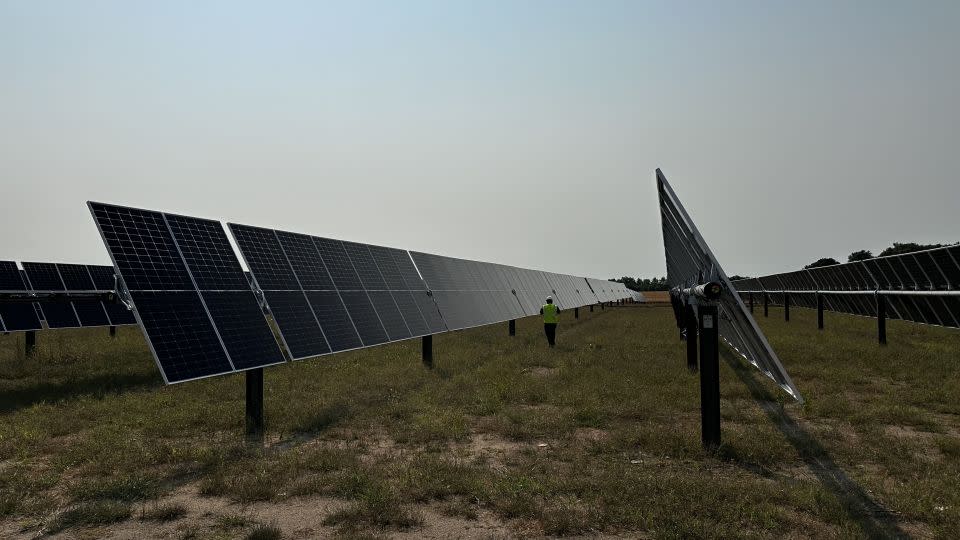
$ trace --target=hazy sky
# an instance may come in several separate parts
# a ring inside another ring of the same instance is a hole
[[[0,0],[0,259],[103,263],[109,260],[85,204],[88,199],[595,277],[664,274],[664,261],[653,169],[661,166],[728,273],[757,274],[794,269],[822,256],[842,257],[859,248],[878,250],[894,241],[949,242],[960,240],[960,2],[619,2],[607,1],[415,2],[58,2]]]

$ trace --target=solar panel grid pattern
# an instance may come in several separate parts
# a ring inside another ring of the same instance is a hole
[[[118,270],[123,277],[127,290],[157,290],[170,291],[195,289],[171,234],[161,213],[143,210],[96,204],[91,204],[92,211]]]
[[[217,290],[250,291],[250,287],[233,250],[220,223],[216,221],[167,214],[166,219],[181,254],[198,289],[208,291]]]
[[[39,291],[54,291],[59,292],[66,291],[66,288],[55,263],[23,262],[23,267],[32,290]],[[41,300],[37,302],[49,329],[74,328],[82,327],[81,321],[71,302],[67,301]]]
[[[296,276],[281,245],[276,232],[272,230],[234,224],[230,224],[231,231],[244,258],[258,286],[265,291],[297,291],[301,290]]]
[[[126,287],[161,372],[168,384],[280,363],[283,357],[219,222],[144,210],[93,203],[88,204]]]
[[[0,328],[4,331],[18,331],[37,330],[43,328],[33,303],[15,303],[13,304],[0,304]],[[9,291],[27,291],[28,287],[21,272],[14,261],[0,261],[0,290]]]
[[[782,301],[782,295],[777,292],[782,289],[837,292],[850,291],[931,291],[956,290],[960,271],[957,256],[960,252],[960,246],[950,246],[918,252],[883,257],[784,274],[762,277],[758,279],[737,281],[734,285],[742,290],[767,290],[772,297]],[[955,328],[960,327],[960,312],[955,298],[924,295],[885,295],[887,317],[921,323]],[[876,317],[876,298],[868,295],[846,295],[824,294],[824,308],[830,311]],[[800,286],[792,283],[772,286],[770,277],[802,273],[810,275],[811,281]],[[815,294],[791,296],[791,302],[803,307],[816,308]]]
[[[94,265],[87,265],[87,269],[93,281],[95,289],[100,290],[114,290],[116,286],[116,282],[114,277],[115,271],[112,266]],[[137,324],[136,320],[132,312],[125,306],[119,303],[103,302],[103,306],[110,320],[110,324],[116,326]]]
[[[295,359],[417,337],[445,330],[442,320],[406,252],[396,249],[280,231],[275,231],[286,264],[278,263],[276,249],[263,239],[256,243],[244,238],[252,227],[229,224],[257,282],[264,291],[266,300]],[[288,267],[298,282],[297,290],[308,300],[307,304],[289,296],[281,297],[269,291],[267,284],[288,281],[275,279],[271,272],[286,273]],[[325,335],[323,342],[318,338],[308,339],[310,335]],[[274,302],[283,300],[278,309],[274,309]],[[259,252],[265,246],[273,253]],[[272,259],[271,265],[263,262]]]
[[[95,290],[96,287],[85,265],[56,263],[56,266],[63,281],[66,290],[74,291]]]
[[[307,235],[277,231],[276,236],[299,283],[300,289],[312,291],[331,291],[336,289],[312,238]]]

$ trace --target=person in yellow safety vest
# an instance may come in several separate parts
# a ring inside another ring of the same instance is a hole
[[[546,304],[542,306],[540,313],[543,317],[544,323],[544,331],[548,341],[548,343],[551,348],[555,347],[556,330],[559,319],[559,314],[561,310],[554,304],[552,297],[546,297]]]

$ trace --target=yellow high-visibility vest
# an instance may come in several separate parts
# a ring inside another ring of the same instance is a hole
[[[558,307],[554,304],[546,304],[542,306],[543,317],[544,323],[559,323],[558,312]]]

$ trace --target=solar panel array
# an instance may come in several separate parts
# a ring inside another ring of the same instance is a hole
[[[38,330],[42,328],[40,319],[33,305],[29,303],[0,303],[0,329],[6,332]],[[29,290],[23,274],[14,261],[0,261],[0,290],[16,292]]]
[[[721,267],[659,168],[656,172],[666,258],[668,283],[673,287],[686,288],[710,281],[720,282],[724,289],[718,302],[720,335],[731,347],[778,384],[799,402],[803,399],[763,334],[741,300]]]
[[[278,326],[282,338],[293,359],[298,359],[407,339],[444,331],[446,327],[407,253],[401,250],[230,223],[229,227],[258,287],[263,291],[264,299]]]
[[[590,288],[597,298],[599,302],[613,302],[624,299],[633,298],[633,292],[621,283],[591,278],[585,278]]]
[[[582,278],[563,274],[520,268],[506,265],[462,259],[413,251],[411,255],[429,288],[449,329],[454,330],[490,324],[538,314],[548,295],[563,310],[596,303],[596,299]]]
[[[553,296],[561,307],[572,308],[600,301],[584,278],[426,254],[385,247],[230,223],[229,227],[250,272],[245,275],[220,222],[90,202],[89,206],[166,382],[172,383],[280,363],[283,359],[265,319],[263,308],[273,317],[284,349],[294,360],[429,335],[537,314],[546,296]],[[615,284],[594,280],[604,286],[603,297],[609,301],[631,298],[629,292]]]
[[[214,221],[90,202],[89,206],[118,273],[121,277],[162,375],[168,384],[282,363],[284,359],[220,223]]]
[[[740,291],[766,291],[775,303],[783,303],[783,291],[795,291],[791,296],[791,303],[803,307],[816,308],[816,291],[830,291],[836,293],[823,296],[824,308],[831,311],[873,317],[877,315],[875,296],[862,294],[841,294],[845,291],[863,291],[886,292],[887,317],[960,329],[960,296],[936,293],[960,290],[960,246],[950,246],[911,253],[870,259],[862,261],[801,270],[736,281],[732,284]]]
[[[21,331],[38,330],[42,328],[41,319],[47,321],[47,328],[54,329],[127,325],[136,324],[133,314],[123,305],[93,298],[68,300],[39,298],[33,304],[22,302],[0,304],[0,327],[5,331]],[[114,291],[114,269],[108,266],[37,262],[24,262],[22,271],[18,270],[14,261],[0,261],[0,290],[13,293],[29,293],[46,292],[71,294]]]

